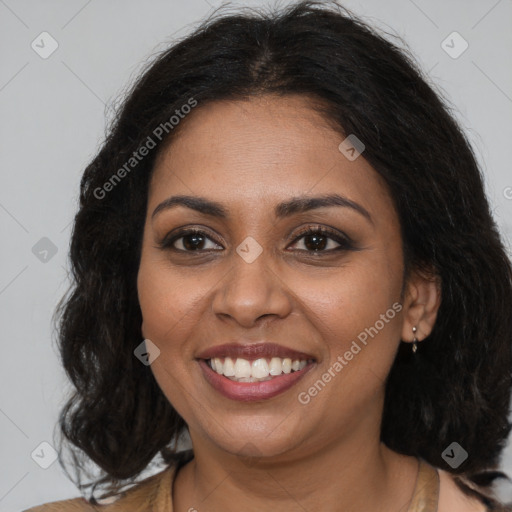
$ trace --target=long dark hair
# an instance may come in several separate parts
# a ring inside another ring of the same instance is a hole
[[[438,275],[442,286],[442,302],[432,334],[420,344],[418,358],[410,355],[410,344],[402,343],[387,381],[381,440],[396,452],[421,457],[433,465],[481,484],[481,471],[495,469],[511,427],[508,418],[511,383],[512,300],[511,267],[485,197],[481,173],[468,140],[451,115],[447,101],[429,83],[407,51],[394,44],[333,1],[303,1],[274,12],[245,11],[209,18],[195,32],[157,56],[130,90],[110,127],[99,153],[86,168],[81,182],[79,210],[75,217],[70,250],[73,284],[59,305],[59,347],[65,369],[75,389],[59,416],[61,433],[72,449],[74,467],[79,476],[87,457],[104,472],[93,485],[132,483],[158,454],[168,464],[176,460],[176,439],[187,427],[158,386],[149,368],[134,357],[133,350],[142,342],[141,317],[136,285],[149,181],[156,155],[186,123],[186,119],[175,128],[170,118],[193,100],[200,106],[221,99],[244,99],[268,93],[280,95],[300,94],[316,100],[317,108],[343,135],[354,134],[365,144],[364,157],[386,181],[400,219],[406,267]],[[460,467],[452,470],[441,454],[455,440],[470,455]],[[153,147],[143,159],[130,160],[150,140]]]

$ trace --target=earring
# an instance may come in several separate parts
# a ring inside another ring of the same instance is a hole
[[[412,329],[412,330],[414,336],[412,348],[412,352],[415,353],[417,352],[418,347],[417,342],[418,344],[418,340],[416,336],[417,328],[415,325]]]

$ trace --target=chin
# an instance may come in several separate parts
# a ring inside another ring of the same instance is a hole
[[[300,443],[300,440],[307,437],[305,433],[299,433],[299,424],[285,424],[291,415],[284,421],[286,415],[273,416],[268,415],[264,417],[258,416],[255,420],[248,418],[244,418],[237,421],[233,419],[225,420],[221,418],[201,427],[203,431],[202,435],[207,437],[209,441],[223,451],[242,457],[257,459],[263,457],[267,458],[278,457],[297,448]]]

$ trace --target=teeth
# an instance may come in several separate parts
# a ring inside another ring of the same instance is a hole
[[[247,378],[251,377],[251,363],[247,360],[239,358],[238,358],[234,366],[235,376],[237,378]]]
[[[223,375],[227,377],[234,377],[235,375],[235,367],[232,359],[228,357],[224,360]]]
[[[232,358],[228,357],[224,359],[218,358],[214,358],[208,361],[211,367],[217,373],[236,381],[243,382],[255,382],[269,380],[276,376],[302,370],[309,363],[305,360],[293,360],[289,358],[282,359],[277,357],[272,357],[269,361],[263,357],[252,362],[242,358],[237,358],[235,363]]]
[[[223,374],[223,363],[220,358],[215,358],[213,361],[216,373]]]
[[[269,366],[266,360],[262,358],[254,361],[253,362],[251,366],[252,370],[252,374],[251,376],[255,378],[261,378],[268,377],[269,375]]]
[[[269,373],[274,376],[279,375],[282,373],[282,360],[279,358],[275,357],[273,358],[272,358],[270,362]]]

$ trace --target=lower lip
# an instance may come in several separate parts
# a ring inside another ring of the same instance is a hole
[[[217,373],[207,364],[205,360],[199,360],[199,364],[206,379],[212,387],[224,396],[232,400],[243,401],[247,402],[254,401],[259,401],[271,398],[284,392],[290,388],[300,380],[314,365],[314,363],[309,363],[301,370],[279,376],[267,381],[248,383],[250,382],[237,382]]]

